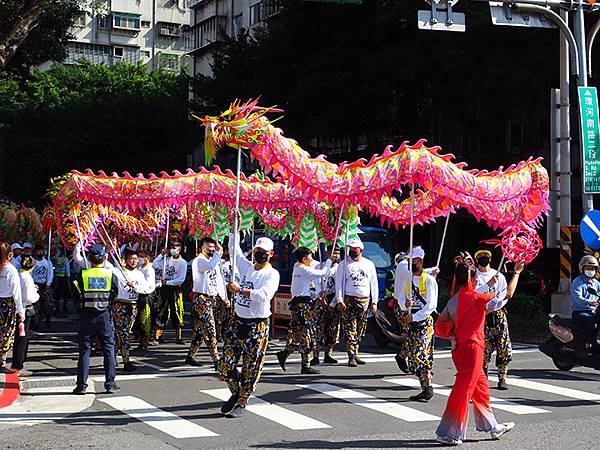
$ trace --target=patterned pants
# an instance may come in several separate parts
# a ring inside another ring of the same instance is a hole
[[[363,307],[360,303],[346,297],[344,302],[346,306],[346,310],[341,313],[340,322],[342,331],[346,345],[347,352],[349,357],[358,355],[359,345],[366,331],[367,325],[367,309]]]
[[[264,363],[268,342],[270,324],[268,319],[242,319],[235,317],[225,335],[223,354],[219,368],[220,374],[227,383],[232,394],[239,393],[238,404],[245,406],[258,383]],[[237,368],[240,357],[242,357],[242,369],[241,374]]]
[[[432,381],[431,373],[433,365],[434,339],[434,331],[433,318],[429,315],[425,320],[418,322],[411,322],[407,328],[407,337],[400,349],[399,354],[406,359],[409,371],[418,377],[422,389],[429,387]],[[400,317],[409,313],[400,311]]]
[[[485,344],[484,369],[487,373],[487,368],[495,350],[496,354],[496,366],[498,370],[498,375],[499,379],[505,379],[508,371],[508,366],[512,359],[512,349],[507,318],[507,315],[504,309],[489,313],[486,317],[485,332]]]
[[[219,361],[214,313],[215,304],[221,301],[215,297],[210,297],[200,294],[195,294],[193,300],[192,304],[194,312],[193,317],[193,328],[191,344],[189,349],[188,356],[195,357],[203,342],[205,341],[212,359],[215,361]]]
[[[116,339],[116,348],[117,352],[120,351],[124,362],[129,362],[129,353],[130,343],[129,336],[131,332],[136,318],[137,306],[135,303],[128,303],[116,301],[113,307],[114,322]]]
[[[324,305],[320,302],[318,302],[315,308],[316,323],[315,325],[317,338],[315,344],[315,354],[318,354],[320,347],[324,348],[326,354],[331,354],[336,343],[337,345],[340,327],[340,313],[336,310],[331,308],[327,305]],[[328,296],[327,300],[328,304],[332,299]]]
[[[141,342],[142,344],[147,345],[151,337],[153,312],[154,309],[155,293],[150,294],[140,294],[137,303],[137,310],[138,312],[135,324],[136,333],[139,333]]]
[[[223,340],[226,331],[229,327],[232,316],[232,308],[225,305],[223,301],[217,301],[213,311],[215,323],[217,340]]]
[[[183,305],[183,298],[180,286],[162,286],[160,289],[160,298],[157,309],[156,322],[157,328],[162,329],[165,327],[170,317],[173,328],[183,328],[183,314],[184,310]]]
[[[34,307],[36,307],[36,312],[40,320],[45,319],[46,323],[49,323],[55,309],[52,289],[44,284],[36,284],[38,287],[38,291],[40,296],[39,301],[34,304]]]
[[[314,342],[316,342],[315,327],[315,313],[311,300],[307,297],[305,302],[299,303],[295,306],[291,307],[291,319],[287,335],[286,352],[290,354],[297,350],[301,353],[302,364],[306,366],[310,365],[313,355]]]
[[[16,309],[14,301],[12,298],[0,298],[0,364],[3,365],[5,360],[5,354],[8,353],[11,348],[13,343],[14,331],[16,326],[17,318]]]

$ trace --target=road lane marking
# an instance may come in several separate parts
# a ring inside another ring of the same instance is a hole
[[[550,411],[525,405],[523,405],[498,398],[490,397],[490,405],[494,408],[519,415],[532,414],[549,413]],[[420,387],[419,381],[413,378],[394,378],[390,379],[384,379],[383,381],[394,384],[410,387]],[[451,392],[451,388],[437,384],[432,384],[432,386],[435,390],[435,393],[445,396],[449,396]]]
[[[312,384],[304,385],[299,384],[295,386],[313,390],[334,398],[342,400],[409,422],[434,421],[440,420],[440,417],[433,415],[399,404],[391,402],[357,391],[325,383],[316,383]]]
[[[532,381],[514,376],[510,376],[507,380],[507,384],[519,387],[558,395],[571,398],[595,402],[600,401],[600,395],[570,388],[561,387],[544,383]],[[489,380],[497,382],[498,378],[495,376],[489,376]]]
[[[311,418],[282,407],[263,400],[256,397],[251,397],[246,408],[248,411],[275,422],[288,428],[294,430],[305,430],[331,428],[331,426]],[[200,390],[200,392],[208,395],[223,401],[227,401],[230,397],[231,393],[228,388],[220,389]]]
[[[131,396],[123,396],[98,400],[107,404],[113,408],[119,410],[151,427],[156,429],[175,438],[213,437],[218,435],[210,430],[188,420],[182,418],[172,413],[160,409],[138,398]]]

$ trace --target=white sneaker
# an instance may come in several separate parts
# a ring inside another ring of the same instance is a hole
[[[436,436],[436,441],[446,445],[457,446],[463,444],[462,440],[453,438],[448,436]]]
[[[508,432],[514,428],[515,427],[515,423],[513,422],[510,422],[506,423],[498,424],[498,426],[490,431],[490,436],[491,434],[492,439],[498,439],[504,434]]]
[[[33,376],[33,372],[30,371],[25,369],[19,369],[21,370],[16,370],[15,374],[21,377]]]

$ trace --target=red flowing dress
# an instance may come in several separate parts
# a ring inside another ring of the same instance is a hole
[[[465,440],[469,414],[468,407],[470,401],[473,406],[477,430],[487,432],[498,425],[490,406],[490,393],[488,380],[483,371],[484,347],[484,324],[486,312],[486,304],[493,298],[493,294],[483,294],[475,292],[472,288],[461,288],[455,297],[449,303],[448,308],[452,321],[437,321],[435,329],[438,336],[444,338],[454,335],[456,342],[455,348],[452,352],[452,358],[457,370],[456,378],[441,421],[436,431],[437,436],[444,436],[460,440]]]

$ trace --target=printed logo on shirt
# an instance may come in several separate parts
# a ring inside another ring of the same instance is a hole
[[[328,293],[332,293],[335,292],[335,278],[330,276],[330,277],[327,278],[326,283],[326,289]]]
[[[165,279],[170,280],[174,279],[175,277],[176,271],[175,267],[171,265],[167,265],[166,268],[166,272]]]
[[[215,269],[208,271],[208,283],[210,287],[215,288],[217,287],[217,274],[216,269]]]
[[[38,265],[36,264],[33,269],[32,272],[32,277],[36,280],[47,280],[48,273],[48,269],[43,265]]]
[[[359,287],[364,285],[363,281],[368,278],[367,274],[359,267],[348,266],[348,267],[350,278],[354,287]]]
[[[247,298],[238,293],[237,295],[236,293],[236,302],[239,306],[247,308],[250,308],[251,300],[250,298]],[[250,289],[254,289],[254,285],[253,282],[244,280],[241,284],[241,290]]]

